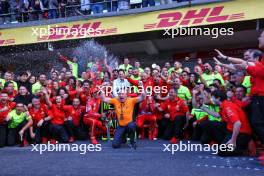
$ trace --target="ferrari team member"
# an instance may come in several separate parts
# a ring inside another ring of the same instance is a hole
[[[214,104],[219,105],[220,107],[220,111],[219,113],[211,111],[207,108],[203,106],[200,108],[204,111],[216,117],[221,117],[223,122],[226,124],[220,125],[215,125],[214,121],[211,121],[211,126],[205,129],[207,134],[211,134],[213,140],[214,140],[219,144],[231,144],[232,148],[228,150],[228,148],[218,150],[218,155],[236,155],[243,154],[247,150],[249,141],[251,140],[252,131],[247,117],[244,111],[236,104],[232,102],[227,100],[227,96],[225,92],[219,90],[215,90],[217,91],[212,92],[212,97]]]
[[[151,89],[150,95],[151,94],[152,94],[153,89],[154,85],[154,82],[152,77],[147,75],[146,73],[142,73],[141,75],[141,79],[139,80],[135,80],[129,77],[127,79],[130,83],[136,86],[139,86],[139,82],[142,81],[143,85],[142,89],[143,88],[146,90],[144,91],[149,91],[145,89]]]
[[[15,89],[17,92],[18,88],[17,83],[13,80],[14,78],[14,74],[11,72],[7,71],[6,73],[5,71],[4,78],[5,79],[0,79],[0,85],[4,86],[7,82],[9,82],[13,83],[14,87],[14,91]]]
[[[157,119],[154,113],[155,109],[155,102],[152,96],[148,96],[140,103],[139,110],[139,114],[137,117],[137,125],[140,131],[140,137],[143,139],[145,135],[145,131],[144,126],[145,122],[148,122],[150,125],[148,132],[149,140],[152,140],[156,138],[157,136],[158,130],[157,123]]]
[[[49,127],[50,129],[50,121],[52,117],[52,115],[50,111],[46,105],[42,103],[41,102],[39,97],[34,97],[32,100],[32,105],[33,106],[29,107],[29,113],[32,118],[33,122],[33,132],[34,142],[37,143],[47,143],[50,136]]]
[[[163,120],[163,126],[165,126],[164,139],[171,139],[170,143],[174,144],[178,142],[177,140],[183,136],[183,132],[184,126],[185,128],[188,123],[188,119],[187,118],[189,115],[189,109],[185,101],[178,97],[176,90],[172,87],[169,91],[169,99],[168,99],[160,105],[159,103],[156,104],[156,108],[157,107],[159,111],[164,111],[165,113]]]
[[[47,79],[45,74],[40,74],[38,78],[38,81],[32,85],[32,93],[35,94],[36,94],[41,91],[43,87],[46,87]]]
[[[190,103],[192,98],[190,91],[187,87],[182,85],[182,82],[180,78],[178,77],[177,77],[173,79],[172,86],[174,88],[178,91],[176,92],[178,97],[186,101],[188,102],[186,103]]]
[[[74,98],[72,104],[73,105],[64,105],[63,108],[65,112],[66,110],[66,117],[67,117],[65,122],[65,126],[67,131],[69,135],[69,142],[71,142],[71,143],[75,141],[75,139],[79,139],[80,125],[82,117],[85,111],[85,106],[81,106],[80,104],[80,100],[78,98]]]
[[[103,131],[103,125],[100,119],[102,116],[103,115],[99,113],[101,101],[97,94],[97,92],[95,89],[91,91],[92,97],[88,97],[86,105],[86,111],[83,120],[84,124],[89,126],[89,133],[90,139],[92,144],[98,144],[97,140],[96,139],[96,132],[97,130],[101,132]]]
[[[5,146],[6,142],[7,130],[7,124],[5,120],[5,119],[10,111],[15,108],[16,104],[14,102],[10,102],[8,99],[8,94],[5,92],[1,92],[0,97],[0,147],[1,147]]]
[[[192,128],[193,126],[192,133],[192,140],[198,140],[204,141],[204,137],[206,137],[206,133],[205,135],[203,131],[204,124],[205,126],[208,122],[208,114],[204,111],[199,108],[203,105],[204,99],[203,101],[203,97],[201,94],[197,89],[193,89],[192,93],[192,108],[193,106],[190,116],[190,123],[192,123]],[[209,108],[209,106],[205,105],[205,106]]]
[[[27,139],[29,138],[29,129],[30,127],[33,123],[32,119],[29,113],[26,109],[24,104],[20,103],[18,103],[17,105],[16,103],[16,108],[10,112],[8,114],[5,120],[6,121],[8,122],[8,126],[7,143],[8,146],[12,146],[16,144],[17,143],[16,139],[18,138],[19,135],[20,142],[19,142],[22,147],[27,145],[28,143]]]
[[[260,139],[263,147],[264,145],[264,113],[263,109],[264,105],[264,72],[264,56],[261,57],[263,58],[255,59],[249,59],[250,57],[245,58],[246,60],[226,56],[219,51],[215,50],[218,54],[218,58],[224,59],[233,63],[235,68],[238,69],[246,70],[247,72],[250,76],[250,85],[251,83],[250,94],[251,99],[250,108],[251,109],[250,116],[250,121],[255,133],[257,134]],[[262,51],[264,48],[264,32],[262,32],[259,38],[259,47]],[[260,161],[261,159],[263,166],[264,164],[264,154],[260,157]],[[257,58],[253,56],[252,58]]]
[[[9,100],[9,101],[13,101],[15,97],[17,94],[17,92],[14,88],[14,84],[11,82],[6,82],[4,86],[4,91],[7,92]]]
[[[70,68],[71,72],[72,70],[72,75],[76,78],[78,78],[78,60],[75,56],[72,60],[72,61],[64,56],[60,53],[58,53],[60,61],[61,59],[62,61],[67,63]]]
[[[66,130],[64,126],[64,123],[66,119],[66,115],[64,109],[63,110],[64,102],[63,100],[62,102],[62,97],[60,96],[56,96],[55,98],[55,102],[53,105],[49,98],[49,96],[46,89],[42,89],[43,94],[44,92],[45,98],[46,104],[47,104],[52,114],[50,129],[51,137],[51,143],[55,144],[57,140],[63,143],[67,143],[69,141],[69,137]]]
[[[79,94],[77,94],[80,100],[81,104],[81,105],[85,106],[87,102],[87,97],[90,97],[91,96],[90,87],[91,89],[90,82],[87,80],[86,79],[83,83],[83,85],[81,91],[80,90]]]
[[[144,100],[145,96],[145,91],[143,90],[141,95],[137,97],[131,98],[127,97],[127,91],[123,89],[123,90],[118,92],[118,97],[114,98],[109,98],[105,97],[103,92],[101,92],[101,97],[103,102],[109,103],[114,105],[116,114],[117,115],[118,125],[114,135],[114,139],[112,145],[113,148],[120,148],[122,143],[122,136],[128,133],[130,140],[130,146],[135,149],[136,149],[136,144],[134,140],[135,136],[136,127],[136,123],[134,122],[133,121],[133,113],[135,104],[140,102]],[[143,86],[143,82],[139,82],[139,86]]]

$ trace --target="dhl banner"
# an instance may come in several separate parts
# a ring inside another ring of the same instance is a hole
[[[72,22],[61,23],[49,25],[14,28],[0,30],[0,46],[16,45],[55,41],[76,39],[83,38],[99,37],[104,36],[124,34],[143,32],[167,29],[169,28],[188,27],[214,24],[221,23],[228,23],[232,22],[264,18],[263,8],[264,9],[264,0],[236,0],[222,3],[213,3],[205,5],[199,5],[191,7],[178,8],[130,15],[111,17],[107,17],[88,20],[84,20]]]

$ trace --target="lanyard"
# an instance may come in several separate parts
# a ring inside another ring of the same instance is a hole
[[[120,120],[123,120],[124,119],[123,114],[124,116],[124,104],[125,103],[121,102],[121,109]]]

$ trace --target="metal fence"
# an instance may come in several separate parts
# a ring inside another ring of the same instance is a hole
[[[144,8],[150,6],[160,5],[174,3],[189,3],[190,6],[194,0],[182,0],[178,1],[166,0],[160,0],[160,2],[155,2],[155,0],[105,0],[95,3],[89,3],[87,4],[66,6],[55,9],[50,9],[46,8],[41,10],[16,10],[7,14],[0,14],[0,24],[13,23],[20,22],[24,22],[40,20],[59,18],[65,18],[75,16],[80,16],[89,15],[97,13],[113,12],[127,10],[137,8]]]

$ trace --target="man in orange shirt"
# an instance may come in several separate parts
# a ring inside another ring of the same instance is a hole
[[[136,149],[136,145],[134,139],[135,138],[136,124],[133,120],[132,116],[133,114],[135,104],[140,102],[144,100],[145,96],[145,94],[144,90],[143,90],[141,95],[137,97],[133,98],[127,97],[127,90],[123,90],[118,92],[118,97],[114,98],[106,98],[103,93],[102,91],[101,93],[101,97],[103,102],[109,103],[114,105],[116,114],[117,114],[118,126],[114,135],[114,139],[112,145],[113,148],[120,148],[122,143],[122,136],[127,132],[130,138],[130,147]],[[139,85],[142,86],[142,82],[140,80]]]

